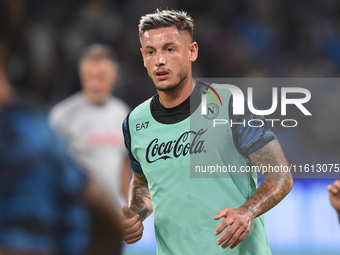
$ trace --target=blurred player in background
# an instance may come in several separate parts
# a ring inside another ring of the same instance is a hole
[[[88,243],[88,216],[83,195],[86,179],[82,172],[66,155],[49,129],[46,121],[40,113],[32,109],[25,103],[15,97],[13,88],[10,84],[6,73],[7,43],[12,29],[11,25],[14,17],[12,12],[16,1],[8,0],[0,0],[0,151],[1,155],[0,160],[0,254],[83,254]]]
[[[267,172],[265,178],[257,189],[256,178],[249,177],[235,178],[190,178],[190,164],[204,165],[207,158],[216,165],[231,164],[239,168],[251,164],[255,165],[288,166],[279,143],[275,136],[268,128],[267,124],[255,129],[249,127],[234,129],[226,125],[218,129],[212,128],[212,123],[201,115],[199,110],[201,94],[201,88],[207,90],[207,83],[192,80],[192,64],[198,56],[198,45],[193,40],[193,20],[184,11],[157,11],[142,17],[139,26],[141,48],[144,64],[157,89],[158,94],[140,105],[128,115],[123,124],[123,129],[126,146],[129,152],[133,174],[131,186],[131,199],[128,207],[124,205],[121,220],[124,231],[123,239],[128,243],[134,243],[141,239],[143,231],[143,220],[154,212],[156,238],[158,254],[227,254],[223,248],[233,248],[228,254],[271,254],[266,238],[262,214],[269,210],[282,200],[291,190],[293,182],[290,172]],[[220,107],[220,116],[228,117],[232,104],[228,90],[220,91],[224,107]],[[193,120],[198,120],[197,125],[191,125]],[[253,116],[248,114],[245,119]]]
[[[17,18],[14,12],[20,2],[13,0],[0,0],[0,151],[1,155],[0,160],[0,254],[13,255],[41,255],[120,254],[121,244],[121,231],[116,209],[110,204],[99,186],[89,178],[87,178],[83,172],[65,152],[62,146],[51,131],[45,114],[19,97],[10,83],[7,75],[8,41],[15,28],[14,24]],[[110,236],[110,242],[102,243],[100,247],[91,238],[90,227],[99,223],[98,218],[107,223],[102,231]],[[89,217],[96,214],[96,218]]]
[[[330,184],[328,185],[329,195],[330,201],[332,205],[336,211],[338,216],[339,224],[340,222],[340,180],[336,180],[334,183],[334,185]]]
[[[118,65],[113,55],[112,49],[106,45],[94,44],[85,49],[81,57],[79,65],[79,72],[82,88],[81,92],[76,93],[59,103],[51,110],[50,119],[51,124],[56,130],[68,147],[71,154],[78,163],[92,176],[100,183],[120,209],[119,198],[120,196],[127,200],[128,192],[128,188],[131,176],[127,154],[124,145],[123,137],[121,133],[121,124],[129,110],[125,103],[111,94],[118,76]]]

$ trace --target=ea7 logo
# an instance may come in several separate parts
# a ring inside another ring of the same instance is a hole
[[[149,121],[145,121],[147,122],[141,123],[136,124],[136,131],[138,131],[142,129],[147,129],[149,124]]]

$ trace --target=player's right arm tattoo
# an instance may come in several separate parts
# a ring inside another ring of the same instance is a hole
[[[289,193],[292,188],[293,184],[293,180],[290,172],[278,171],[280,172],[270,171],[266,173],[266,176],[252,197],[247,200],[241,207],[242,209],[246,209],[250,211],[254,218],[264,213],[273,207],[277,204]],[[258,166],[265,165],[274,167],[277,166],[287,166],[288,169],[288,164],[283,153],[280,145],[277,139],[275,139],[261,149],[254,153],[249,156],[253,164]]]
[[[144,175],[134,174],[132,180],[131,180],[129,197],[130,203],[129,208],[140,216],[140,220],[143,221],[152,213],[152,208],[150,191],[149,190],[147,181]]]

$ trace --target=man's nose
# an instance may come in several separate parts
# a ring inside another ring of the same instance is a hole
[[[166,59],[165,55],[161,52],[159,54],[158,52],[156,56],[156,60],[155,64],[156,66],[165,65],[166,63]]]

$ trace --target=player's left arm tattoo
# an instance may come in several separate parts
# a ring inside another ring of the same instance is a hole
[[[152,208],[151,197],[150,192],[148,187],[148,183],[145,176],[134,173],[131,181],[130,188],[130,195],[129,193],[130,201],[129,206],[132,211],[140,215],[140,220],[143,221],[151,214],[153,210]]]
[[[240,208],[241,209],[247,210],[252,214],[253,218],[258,217],[272,208],[276,205],[289,193],[293,186],[293,180],[290,171],[280,171],[277,172],[273,171],[267,171],[266,176],[256,191]],[[289,169],[288,164],[282,150],[280,145],[277,139],[275,139],[262,148],[255,152],[250,155],[249,157],[253,164],[259,166],[269,166],[273,167],[278,166],[282,170],[286,166],[286,170]]]

